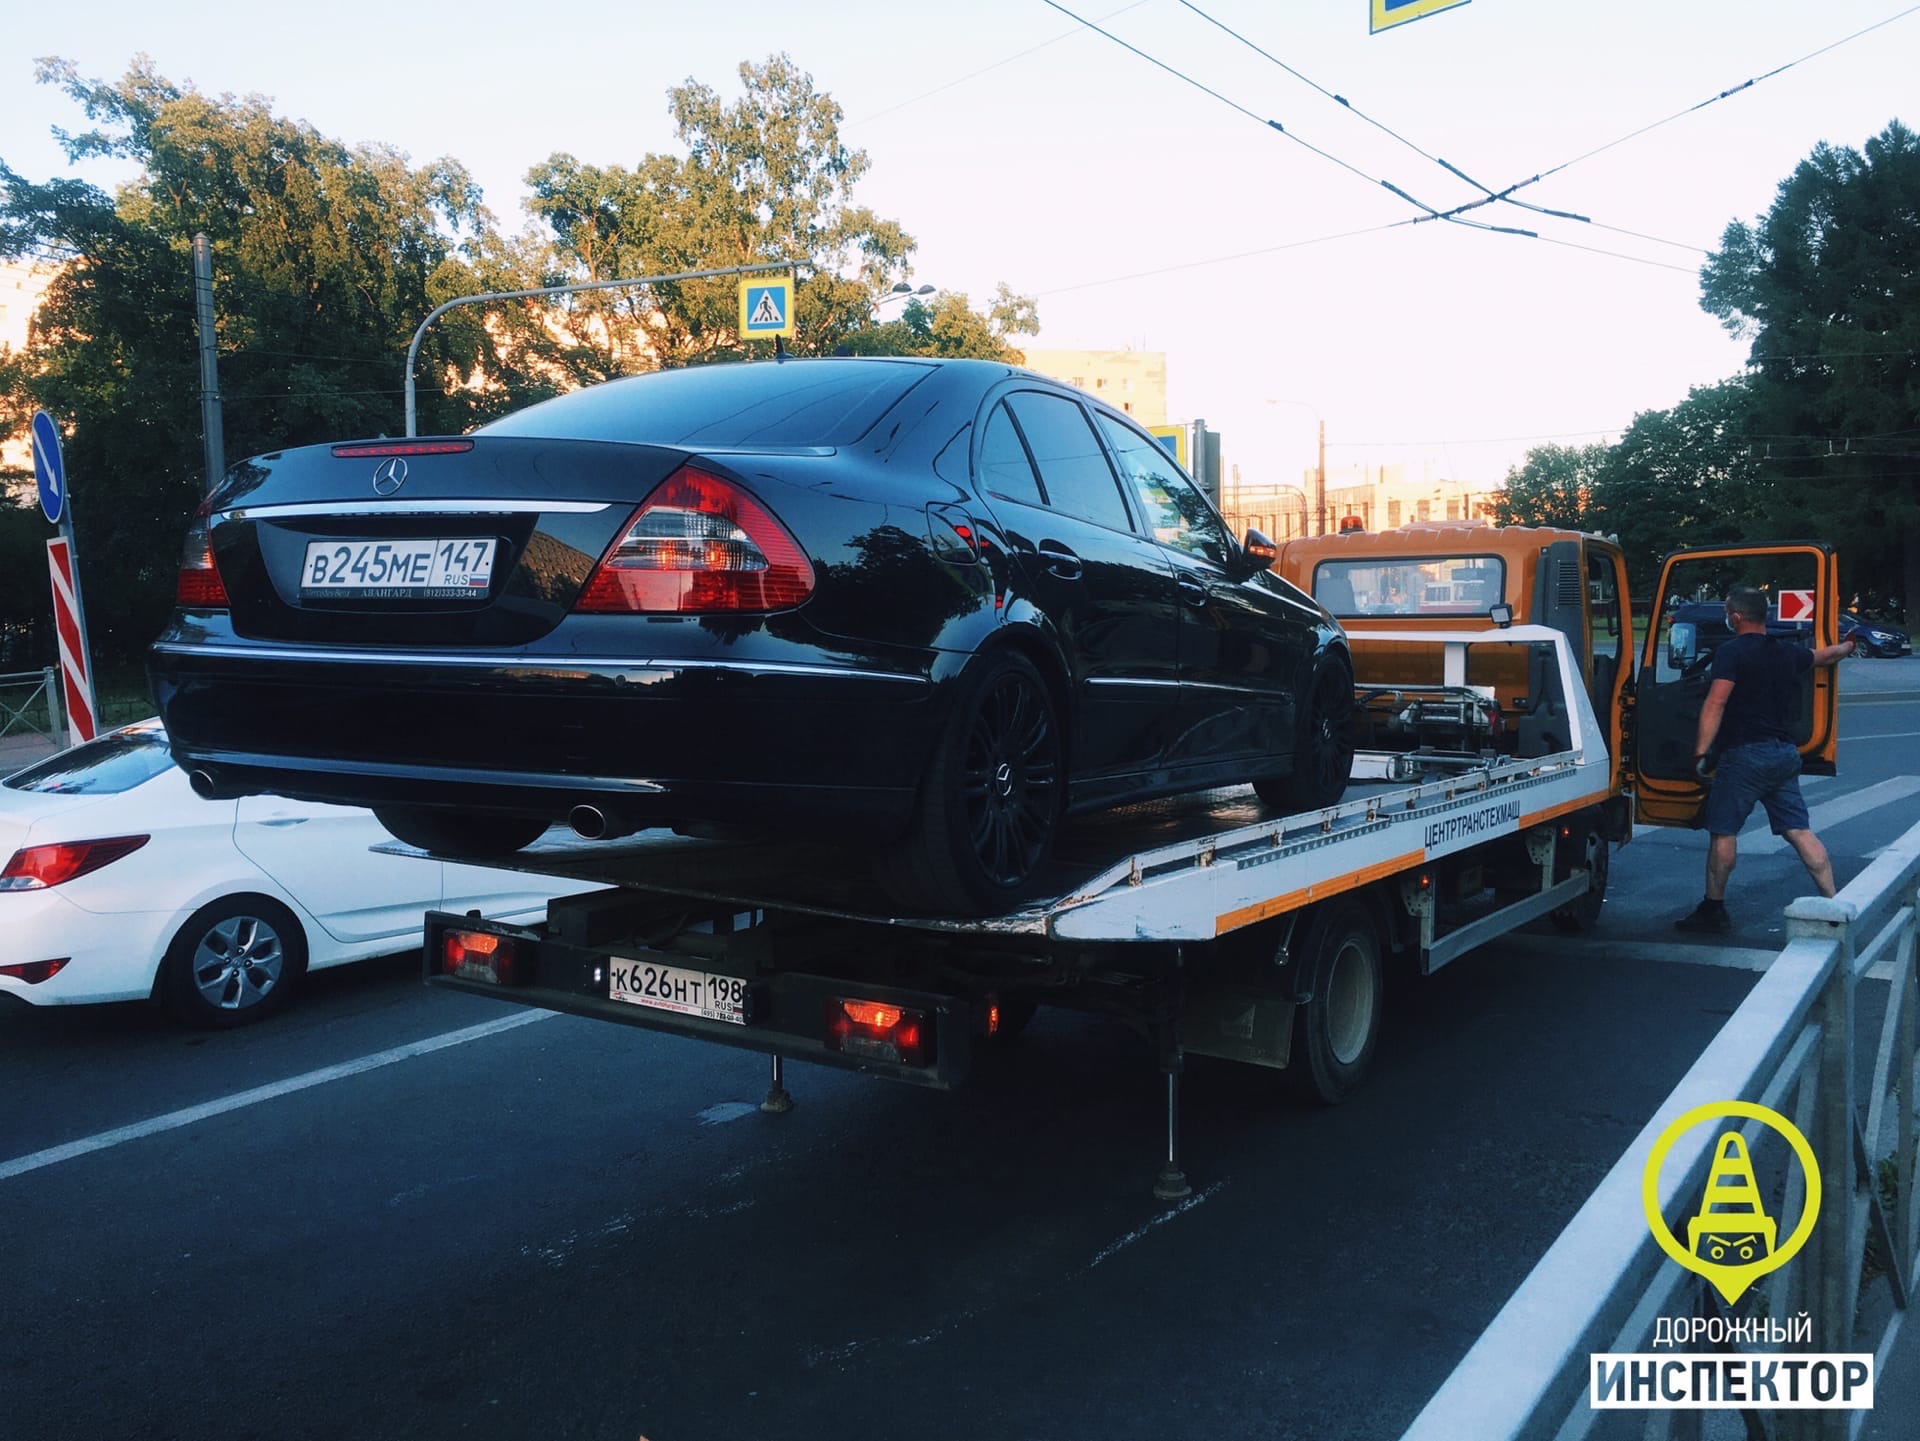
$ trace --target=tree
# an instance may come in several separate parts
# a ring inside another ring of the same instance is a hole
[[[1896,120],[1858,151],[1821,143],[1781,184],[1770,209],[1751,225],[1732,221],[1702,271],[1702,306],[1735,333],[1751,338],[1753,414],[1751,438],[1773,493],[1768,515],[1787,504],[1806,518],[1807,532],[1835,542],[1845,554],[1845,589],[1897,589],[1910,608],[1920,589],[1920,321],[1920,138]]]
[[[165,618],[186,521],[204,491],[190,248],[196,230],[211,237],[227,453],[236,457],[296,444],[400,430],[399,364],[414,325],[439,298],[480,288],[466,275],[460,249],[491,227],[469,176],[451,160],[416,168],[385,146],[348,147],[273,113],[264,98],[210,97],[164,79],[143,57],[116,83],[82,79],[67,61],[42,61],[38,76],[78,103],[95,128],[62,138],[70,158],[111,157],[133,161],[139,174],[115,196],[73,179],[31,183],[0,161],[0,253],[59,263],[36,315],[30,349],[0,356],[0,427],[15,431],[38,406],[64,425],[95,650],[108,663],[133,660]],[[484,411],[485,394],[427,387],[428,428],[459,430]],[[448,365],[450,344],[464,343],[467,367],[482,362],[472,336],[455,333],[430,346],[423,368]]]
[[[1608,448],[1595,476],[1587,519],[1594,528],[1617,535],[1626,553],[1634,594],[1651,595],[1664,557],[1675,549],[1738,542],[1744,537],[1792,533],[1797,523],[1767,503],[1769,487],[1747,437],[1752,401],[1749,383],[1739,379],[1693,389],[1686,400],[1671,410],[1638,413],[1618,444]]]
[[[1530,449],[1522,466],[1508,470],[1504,491],[1495,494],[1489,506],[1496,524],[1548,526],[1590,530],[1593,490],[1608,450],[1603,443],[1580,447],[1549,445]]]
[[[972,311],[965,296],[944,294],[886,326],[872,323],[873,307],[907,273],[915,243],[899,224],[855,203],[852,192],[871,164],[866,152],[846,147],[839,135],[842,109],[784,54],[738,67],[744,94],[732,103],[693,79],[667,93],[683,154],[648,154],[634,167],[588,165],[558,153],[529,171],[530,209],[550,230],[553,271],[580,282],[792,260],[797,268],[793,353],[1006,354],[1005,337],[1038,330],[1034,302],[1002,287],[985,315]],[[730,278],[584,295],[565,302],[565,341],[553,353],[553,360],[584,381],[650,367],[737,358],[750,352],[738,333],[737,280]]]

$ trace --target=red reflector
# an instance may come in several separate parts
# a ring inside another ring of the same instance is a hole
[[[789,532],[759,502],[729,481],[685,466],[662,482],[630,517],[624,531],[602,557],[575,605],[577,611],[593,613],[673,613],[760,612],[794,608],[812,596],[814,569]]]
[[[442,969],[445,974],[459,978],[499,985],[517,985],[526,980],[519,943],[515,939],[490,933],[469,931],[449,931],[444,934],[442,945]]]
[[[367,458],[400,457],[469,452],[473,445],[472,440],[437,440],[334,445],[330,453],[337,458]]]
[[[934,1033],[926,1013],[887,1003],[843,999],[828,1002],[826,1022],[826,1044],[831,1049],[876,1060],[914,1065],[930,1064],[934,1051]]]
[[[29,984],[38,984],[56,975],[71,962],[69,957],[26,963],[0,965],[0,975],[22,980]]]
[[[53,843],[17,850],[0,873],[0,892],[50,888],[97,870],[143,847],[151,838],[145,834],[76,842]]]

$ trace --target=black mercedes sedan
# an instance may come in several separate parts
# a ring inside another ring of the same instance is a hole
[[[1269,572],[1274,548],[1255,531],[1238,542],[1189,476],[1128,417],[1044,378],[992,362],[830,358],[713,365],[621,379],[534,405],[464,436],[319,444],[239,463],[202,507],[187,541],[173,619],[150,653],[150,676],[176,761],[213,797],[262,792],[369,807],[399,840],[466,859],[507,855],[562,819],[590,838],[667,825],[698,834],[808,837],[869,843],[899,904],[967,915],[1005,908],[1032,880],[1064,815],[1174,792],[1250,782],[1268,805],[1306,811],[1338,800],[1351,768],[1352,667],[1341,628],[1309,597]]]

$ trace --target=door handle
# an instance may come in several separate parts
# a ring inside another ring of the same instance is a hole
[[[1045,562],[1049,573],[1061,579],[1072,580],[1079,579],[1083,572],[1083,562],[1072,550],[1056,542],[1042,540],[1037,547],[1037,553]]]
[[[1178,586],[1182,599],[1186,604],[1198,607],[1204,606],[1208,602],[1209,592],[1204,583],[1196,577],[1189,574],[1181,574],[1178,578]]]

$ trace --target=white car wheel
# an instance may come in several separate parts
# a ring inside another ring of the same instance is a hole
[[[305,972],[307,947],[299,922],[284,906],[264,896],[241,895],[214,902],[196,912],[176,934],[162,967],[162,988],[175,1015],[190,1025],[227,1028],[263,1019],[282,1006]]]

